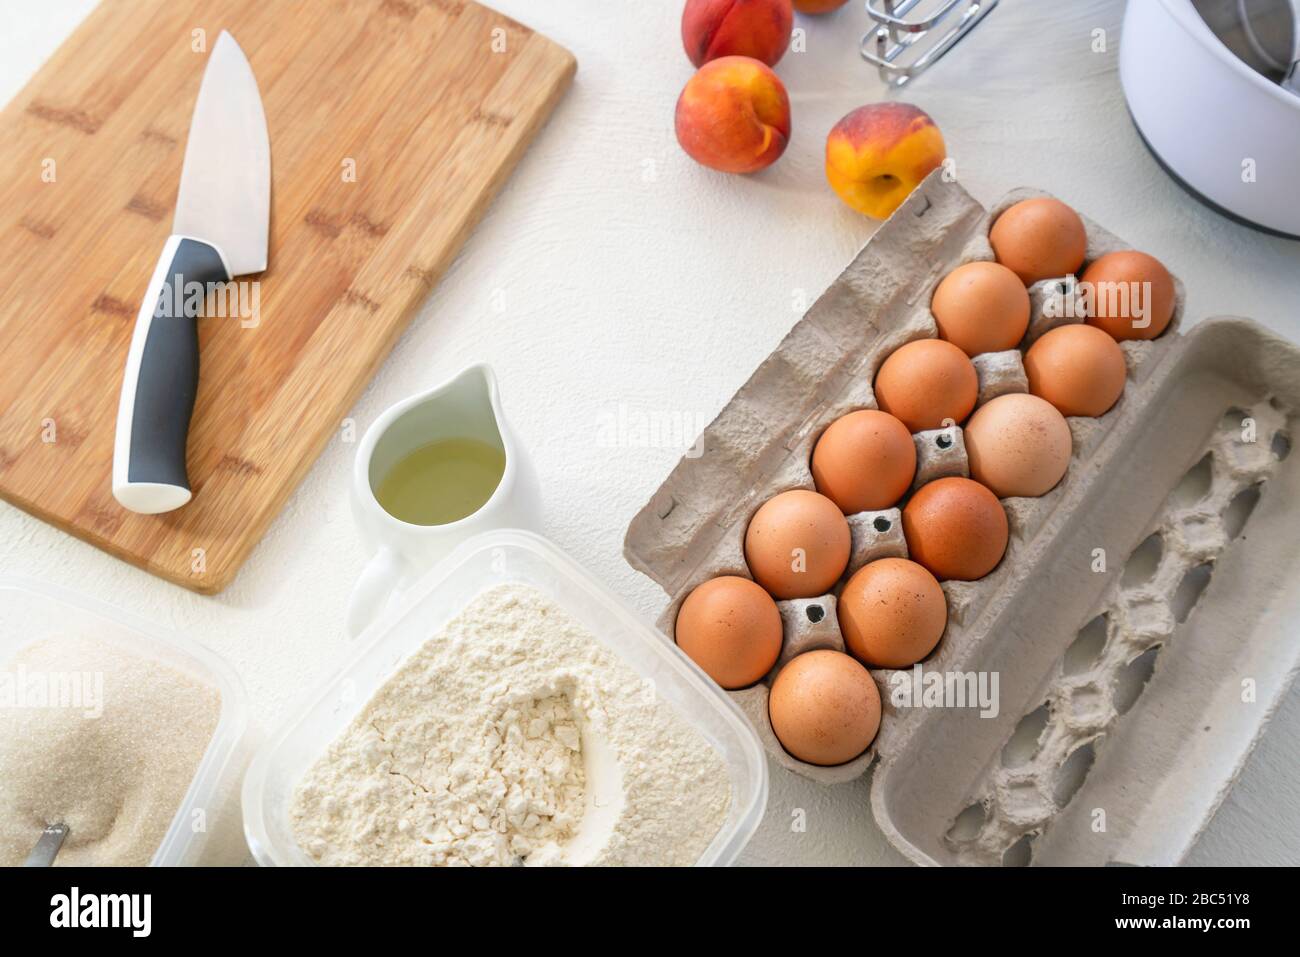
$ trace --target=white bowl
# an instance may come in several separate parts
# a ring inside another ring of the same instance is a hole
[[[1252,69],[1217,38],[1189,0],[1133,0],[1127,4],[1119,56],[1120,78],[1134,122],[1156,158],[1193,194],[1226,215],[1266,231],[1300,239],[1300,98]]]

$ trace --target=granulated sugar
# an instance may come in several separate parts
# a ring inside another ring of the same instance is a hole
[[[162,663],[114,644],[82,637],[56,637],[34,642],[0,665],[4,693],[0,702],[0,866],[22,865],[46,824],[67,824],[71,831],[57,858],[57,866],[148,865],[174,818],[216,727],[221,705],[219,692],[211,686]]]
[[[488,590],[401,666],[301,781],[290,810],[295,836],[311,858],[328,865],[690,865],[697,860],[724,823],[731,799],[729,777],[721,757],[645,681],[546,596],[529,586],[505,585]]]

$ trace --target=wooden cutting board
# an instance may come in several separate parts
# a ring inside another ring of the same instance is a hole
[[[458,0],[105,0],[0,115],[0,498],[129,562],[198,592],[214,593],[226,586],[340,423],[570,83],[576,67],[572,55],[541,35],[475,3]],[[201,319],[201,377],[187,455],[194,499],[176,512],[147,517],[122,510],[109,489],[121,374],[139,302],[171,225],[190,117],[209,50],[223,28],[239,41],[258,79],[268,123],[273,178],[269,269],[259,275],[257,322],[246,299],[245,317]]]

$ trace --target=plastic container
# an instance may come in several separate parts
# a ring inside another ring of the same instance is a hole
[[[0,668],[22,648],[42,639],[63,635],[82,635],[121,645],[132,652],[143,654],[217,688],[222,706],[216,728],[189,787],[149,866],[235,865],[247,859],[247,852],[239,834],[239,780],[253,749],[246,696],[238,676],[228,664],[204,646],[162,630],[128,612],[58,586],[19,577],[0,577]]]
[[[308,769],[404,661],[486,589],[506,582],[531,585],[550,597],[641,676],[653,681],[660,696],[674,706],[720,754],[729,771],[733,798],[726,820],[696,865],[727,865],[734,861],[755,830],[765,809],[768,781],[766,761],[759,740],[736,706],[688,659],[630,611],[598,581],[549,542],[533,534],[515,530],[495,530],[466,541],[404,593],[402,604],[359,636],[357,649],[335,674],[292,710],[255,756],[243,785],[244,832],[256,861],[267,866],[314,865],[293,837],[289,814],[294,788]]]

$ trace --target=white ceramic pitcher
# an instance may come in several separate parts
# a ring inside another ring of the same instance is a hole
[[[389,408],[369,427],[361,441],[354,464],[351,496],[354,514],[364,543],[374,554],[354,588],[347,614],[348,633],[355,637],[384,612],[396,595],[462,540],[485,530],[506,527],[537,529],[540,516],[540,500],[531,464],[504,419],[495,375],[487,364],[474,364],[438,386],[401,401]],[[452,523],[427,526],[408,523],[394,517],[376,499],[374,488],[401,459],[423,445],[454,438],[476,439],[501,449],[506,461],[501,481],[487,502],[473,514]]]

